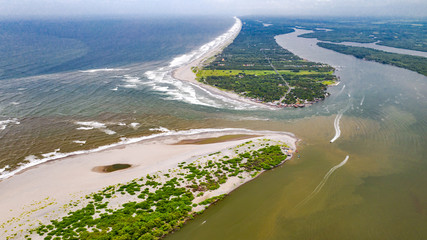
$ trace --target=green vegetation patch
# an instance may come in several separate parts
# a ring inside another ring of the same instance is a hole
[[[210,198],[207,199],[199,203],[201,205],[206,205],[211,204],[218,201],[222,199],[227,195],[225,194],[224,194]]]
[[[327,95],[326,90],[326,85],[322,85],[324,81],[330,81],[335,82],[336,78],[333,74],[333,68],[328,65],[304,60],[278,45],[274,38],[277,35],[292,32],[293,30],[281,24],[275,24],[266,28],[260,22],[250,19],[243,19],[244,24],[240,33],[233,42],[220,54],[201,69],[195,69],[198,80],[203,83],[211,85],[224,90],[229,90],[249,98],[263,102],[303,103],[307,101],[321,100]]]
[[[349,42],[370,43],[379,42],[376,44],[392,47],[422,51],[427,52],[427,21],[420,19],[415,20],[383,19],[337,19],[336,21],[320,20],[312,21],[308,20],[292,21],[294,25],[302,26],[305,28],[315,30],[311,33],[303,34],[302,37],[311,38],[316,38],[323,41],[337,42]],[[332,31],[317,30],[318,27],[332,29]]]
[[[213,76],[229,76],[248,75],[252,75],[261,76],[273,74],[277,73],[273,70],[200,70],[197,72],[197,76],[199,79],[204,77]],[[320,72],[314,71],[309,71],[307,70],[301,71],[281,70],[277,71],[281,74],[300,75],[310,75],[317,74]],[[329,72],[324,72],[327,74],[332,74],[333,72],[331,71]]]
[[[357,58],[364,59],[381,63],[385,64],[389,64],[395,66],[400,67],[417,72],[426,76],[427,76],[427,58],[416,56],[407,55],[387,52],[379,50],[361,47],[345,46],[345,45],[325,43],[320,42],[317,44],[321,47],[333,50],[340,53],[351,55],[355,56]]]
[[[215,155],[199,157],[201,159],[210,158],[202,162],[197,160],[189,163],[183,162],[179,163],[178,168],[169,170],[165,173],[160,172],[156,175],[148,175],[143,178],[135,179],[127,183],[107,187],[100,191],[87,196],[85,203],[76,209],[68,212],[67,216],[54,220],[47,224],[42,224],[29,232],[37,234],[45,239],[160,239],[169,233],[182,227],[184,223],[195,215],[204,211],[199,209],[195,212],[194,208],[206,207],[215,202],[220,200],[226,196],[225,194],[215,196],[198,203],[195,199],[202,197],[206,191],[212,192],[219,188],[231,177],[246,178],[255,177],[261,170],[268,170],[282,163],[287,157],[281,150],[286,146],[280,142],[272,142],[264,139],[257,141],[258,146],[252,140],[228,150],[236,153],[226,155],[218,151]],[[117,202],[117,198],[125,199],[124,203]],[[69,203],[73,206],[78,206],[77,204]]]

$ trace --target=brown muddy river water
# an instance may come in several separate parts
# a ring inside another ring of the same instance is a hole
[[[302,140],[299,144],[299,154],[282,166],[266,173],[235,191],[222,201],[209,209],[202,215],[198,216],[181,230],[171,235],[166,239],[424,239],[427,235],[427,173],[426,108],[427,77],[403,69],[360,60],[317,47],[316,40],[296,37],[303,31],[277,37],[278,43],[303,58],[330,64],[337,68],[342,81],[338,86],[330,88],[332,96],[322,103],[299,111],[306,111],[306,117],[299,116],[289,120],[274,120],[261,122],[241,123],[245,127],[292,131]],[[344,113],[339,121],[340,136],[330,144],[335,134],[334,123],[339,113]],[[286,118],[287,111],[281,117]]]

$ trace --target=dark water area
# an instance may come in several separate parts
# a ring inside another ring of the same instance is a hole
[[[224,19],[210,18],[141,18],[137,19],[114,19],[110,20],[102,19],[72,20],[38,20],[6,21],[0,22],[0,51],[2,55],[0,62],[0,79],[14,78],[35,75],[65,71],[121,66],[136,63],[164,60],[176,55],[185,53],[214,38],[232,25],[233,20],[229,18]]]

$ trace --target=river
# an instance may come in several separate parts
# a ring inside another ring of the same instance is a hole
[[[342,83],[328,89],[332,95],[322,102],[303,109],[289,109],[270,112],[258,111],[237,114],[241,120],[248,119],[241,116],[248,115],[254,118],[247,121],[216,123],[222,125],[288,131],[295,133],[299,139],[299,152],[292,160],[280,167],[265,173],[255,180],[241,187],[197,217],[167,239],[374,239],[425,239],[427,234],[427,189],[424,185],[427,181],[426,141],[427,125],[427,77],[405,69],[362,60],[316,46],[317,39],[298,38],[305,30],[298,30],[293,33],[277,36],[276,40],[281,46],[306,59],[329,64],[335,67]]]

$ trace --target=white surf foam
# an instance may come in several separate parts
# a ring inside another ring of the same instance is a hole
[[[118,85],[121,87],[127,88],[131,88],[135,89],[142,85],[143,85],[143,81],[138,77],[136,77],[128,75],[124,75],[123,78],[124,85]]]
[[[114,68],[102,68],[100,69],[96,69],[82,70],[78,72],[86,73],[90,73],[105,72],[121,71],[125,71],[130,69]]]
[[[97,129],[109,135],[112,135],[117,133],[113,131],[108,129],[104,123],[102,123],[94,121],[87,121],[85,122],[79,121],[74,123],[81,126],[82,127],[78,127],[77,130],[88,130]]]
[[[336,165],[330,169],[310,195],[309,195],[301,202],[295,207],[298,208],[303,205],[309,201],[317,194],[318,194],[325,184],[328,179],[333,173],[335,171],[346,164],[349,158],[348,154],[343,161],[337,165]]]
[[[169,132],[172,131],[168,129],[160,126],[161,127],[155,128],[151,128],[148,130],[153,131],[165,132]]]
[[[52,152],[41,154],[43,157],[44,158],[52,157],[56,155],[60,150],[60,148],[56,149]]]
[[[78,144],[82,145],[86,143],[86,141],[82,140],[75,140],[72,142]]]
[[[139,128],[140,124],[141,123],[134,122],[132,123],[130,123],[129,126],[135,129]]]
[[[205,54],[211,50],[216,48],[220,46],[225,42],[229,40],[234,36],[240,31],[242,25],[241,20],[236,17],[234,17],[235,21],[235,24],[225,33],[219,36],[212,41],[204,45],[203,45],[198,49],[186,54],[179,56],[175,58],[170,62],[169,67],[176,67],[181,66],[201,57]]]
[[[7,165],[5,167],[0,169],[0,174],[1,174],[7,170],[5,169],[9,169],[9,167],[11,166]]]
[[[100,129],[100,130],[109,135],[113,135],[117,133],[116,132],[108,129]]]
[[[176,57],[170,62],[168,66],[164,66],[157,69],[145,72],[148,81],[143,81],[142,85],[150,86],[152,90],[163,93],[167,95],[166,100],[182,101],[188,103],[196,105],[200,105],[218,108],[230,108],[238,110],[257,108],[253,104],[245,103],[231,99],[221,95],[215,94],[193,83],[186,82],[175,79],[172,76],[172,72],[177,68],[200,58],[208,52],[222,45],[236,35],[237,35],[240,30],[242,24],[239,18],[235,18],[235,24],[225,33],[216,38],[212,41],[189,53]]]
[[[0,174],[0,180],[9,178],[18,173],[24,170],[37,165],[53,160],[55,160],[70,156],[90,153],[97,152],[111,148],[123,145],[130,144],[146,140],[154,139],[159,137],[170,136],[190,136],[202,133],[225,132],[229,131],[231,132],[235,131],[251,133],[258,133],[258,131],[251,130],[247,129],[237,128],[230,128],[216,129],[212,128],[202,129],[194,129],[179,131],[170,130],[162,127],[157,128],[153,128],[152,131],[161,131],[161,133],[153,134],[152,135],[134,138],[121,138],[119,142],[112,144],[98,147],[94,149],[88,150],[83,150],[66,153],[62,153],[58,151],[54,151],[54,153],[47,153],[46,156],[48,157],[40,158],[33,155],[28,156],[24,159],[28,162],[22,163],[15,169],[11,171],[3,170]],[[283,133],[288,135],[295,136],[293,134],[289,133],[269,131],[263,131],[262,130],[263,134],[274,133]]]
[[[12,124],[19,125],[20,123],[17,118],[11,118],[13,119],[4,120],[0,121],[0,130],[5,130],[8,125]]]

